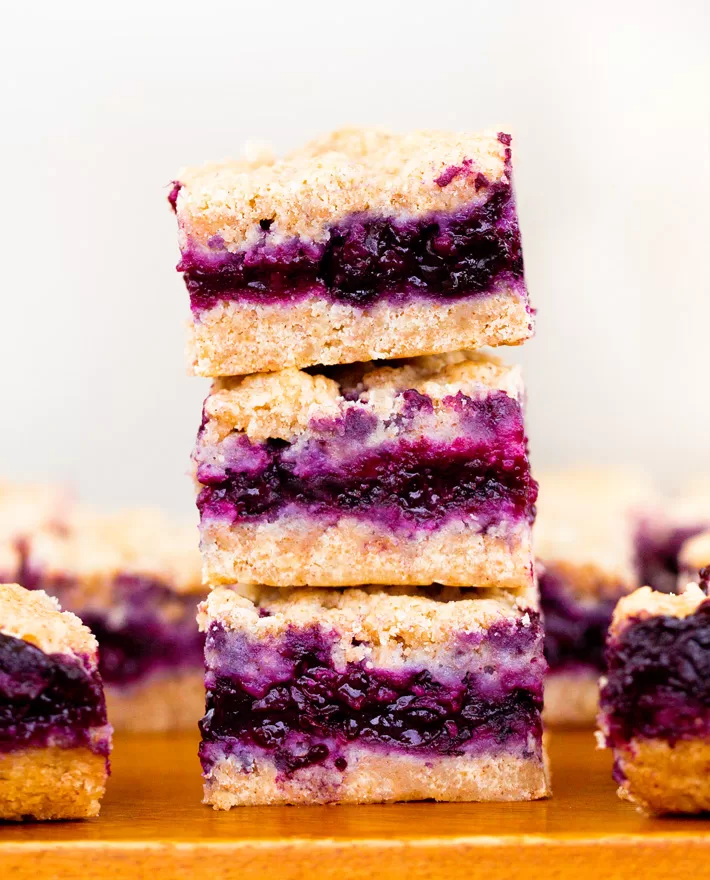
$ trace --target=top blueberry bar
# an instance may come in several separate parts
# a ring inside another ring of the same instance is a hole
[[[219,376],[427,354],[505,344],[519,344],[533,334],[533,315],[526,292],[520,234],[511,179],[511,136],[502,133],[462,134],[419,132],[403,135],[376,130],[344,129],[312,143],[278,161],[265,151],[251,158],[185,170],[177,178],[169,197],[178,219],[181,263],[192,306],[191,358],[193,371],[198,375]]]

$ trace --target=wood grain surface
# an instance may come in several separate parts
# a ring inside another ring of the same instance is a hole
[[[533,877],[608,880],[615,877],[644,880],[710,877],[710,822],[702,819],[648,819],[616,797],[609,754],[596,752],[591,732],[570,732],[551,735],[554,798],[543,802],[512,804],[442,804],[426,803],[366,806],[240,808],[221,814],[201,804],[201,783],[194,736],[117,736],[112,775],[100,818],[91,821],[18,825],[0,824],[0,880],[44,880],[48,878],[177,878],[181,880],[270,878],[321,880],[356,878],[436,878],[476,880],[479,875],[510,880]]]

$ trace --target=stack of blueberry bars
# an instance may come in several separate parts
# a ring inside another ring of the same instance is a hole
[[[251,804],[366,803],[430,798],[445,801],[530,800],[550,793],[542,737],[543,638],[531,543],[537,486],[530,473],[523,416],[524,393],[519,370],[480,352],[482,346],[520,344],[533,334],[533,318],[524,281],[520,235],[511,180],[511,138],[505,134],[462,135],[346,130],[327,136],[280,160],[266,154],[182,172],[168,196],[179,225],[180,263],[192,305],[190,360],[193,373],[213,378],[194,452],[204,581],[211,589],[198,614],[206,640],[206,711],[200,725],[205,802],[219,809]]]

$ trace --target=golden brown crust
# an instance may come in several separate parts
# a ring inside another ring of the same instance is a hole
[[[545,565],[565,567],[570,577],[570,589],[578,587],[581,595],[608,595],[610,590],[618,594],[620,588],[630,590],[637,586],[634,559],[634,513],[655,498],[655,491],[645,476],[631,469],[573,468],[535,474],[540,485],[535,528],[535,554]]]
[[[97,663],[97,642],[90,630],[72,612],[62,611],[58,601],[41,590],[28,590],[16,584],[0,584],[0,633],[26,641],[48,654],[79,655],[84,663]]]
[[[224,162],[182,172],[177,179],[183,184],[176,201],[182,247],[194,242],[205,247],[211,237],[219,235],[227,250],[235,252],[264,240],[260,220],[270,219],[268,239],[273,245],[294,237],[322,242],[330,226],[350,214],[366,212],[378,215],[415,217],[435,211],[450,212],[458,208],[482,203],[487,197],[488,187],[477,191],[477,174],[483,174],[489,183],[509,180],[505,146],[494,133],[470,134],[424,131],[401,135],[383,131],[345,129],[310,143],[282,160]],[[449,167],[466,168],[466,172],[454,176],[446,186],[437,185],[436,179]]]
[[[111,600],[114,579],[118,574],[155,579],[177,593],[203,593],[197,527],[177,524],[157,510],[134,509],[108,514],[84,507],[76,507],[68,521],[67,528],[61,532],[46,529],[32,534],[30,549],[30,564],[43,577],[71,578],[74,582],[77,595],[72,607],[80,607],[95,598]]]
[[[340,587],[370,584],[425,586],[433,583],[461,587],[497,587],[525,591],[533,581],[531,529],[526,522],[509,526],[503,535],[483,534],[467,523],[455,520],[434,530],[400,535],[356,517],[342,517],[335,526],[327,526],[310,516],[291,515],[278,518],[275,522],[234,524],[208,519],[202,526],[203,577],[212,586],[239,583],[287,587],[299,586]]]
[[[492,346],[520,344],[533,335],[534,319],[523,296],[516,290],[501,289],[489,294],[453,302],[413,301],[403,304],[377,303],[366,310],[314,296],[285,305],[226,301],[200,313],[189,326],[188,365],[193,374],[204,376],[230,376],[316,365],[326,365],[405,357]]]
[[[123,732],[165,732],[181,730],[196,730],[199,718],[204,714],[205,703],[204,672],[200,669],[158,675],[139,685],[128,687],[105,686],[105,691],[108,716],[114,729]]]
[[[98,816],[107,778],[107,759],[85,748],[65,749],[51,747],[0,753],[0,819],[18,821],[28,818],[40,820],[88,818]]]
[[[610,571],[601,567],[594,563],[581,564],[564,560],[545,560],[536,562],[539,577],[544,572],[549,573],[558,583],[562,584],[565,592],[581,604],[593,606],[600,601],[619,598],[624,592],[633,589],[633,585],[619,578],[619,571]]]
[[[430,799],[453,802],[527,801],[548,797],[551,793],[545,762],[535,758],[525,758],[503,753],[498,755],[417,757],[390,753],[380,754],[365,749],[349,748],[347,752],[348,767],[343,773],[316,766],[299,771],[287,778],[279,774],[271,759],[256,757],[252,772],[244,772],[238,762],[230,757],[218,762],[206,777],[204,802],[222,811],[237,806],[289,804],[299,805],[329,803],[374,803]]]
[[[646,740],[632,740],[626,747],[613,750],[619,769],[625,778],[618,791],[619,796],[636,804],[645,812],[658,815],[678,813],[692,814],[710,811],[710,741],[703,739],[680,740],[674,744],[654,739]]]
[[[571,728],[593,728],[597,718],[599,695],[599,674],[591,670],[581,670],[573,673],[549,672],[545,680],[543,721],[549,726]]]

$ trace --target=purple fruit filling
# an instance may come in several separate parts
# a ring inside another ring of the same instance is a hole
[[[56,654],[47,654],[25,641],[0,633],[0,752],[56,745],[65,748],[87,747],[99,754],[108,756],[109,740],[93,742],[90,728],[106,724],[106,711],[100,675],[96,672],[89,673],[77,658]]]
[[[634,738],[661,738],[672,742],[686,738],[710,736],[710,600],[703,602],[694,613],[684,618],[661,616],[635,620],[622,631],[619,637],[610,641],[607,651],[607,681],[602,689],[600,703],[608,728],[607,740],[611,747],[622,746]]]
[[[206,714],[200,724],[203,738],[200,754],[205,772],[216,758],[226,754],[262,751],[271,754],[278,770],[287,775],[302,767],[329,762],[341,772],[347,765],[347,746],[354,745],[418,754],[423,756],[454,755],[514,746],[529,756],[530,743],[541,741],[542,679],[545,665],[540,653],[541,626],[535,614],[531,624],[511,623],[494,627],[486,637],[502,657],[515,662],[515,672],[492,665],[452,678],[448,671],[444,681],[425,668],[381,669],[362,661],[335,668],[332,655],[333,639],[318,626],[290,630],[274,644],[255,644],[240,634],[227,632],[213,623],[207,637],[206,656],[219,658],[216,668],[208,668]]]
[[[410,525],[436,527],[449,516],[475,516],[483,531],[504,521],[533,521],[538,487],[530,473],[520,404],[502,392],[495,392],[480,401],[460,395],[443,400],[454,410],[464,411],[460,436],[445,441],[432,434],[408,440],[406,428],[398,438],[368,446],[363,442],[378,422],[371,413],[352,409],[339,420],[309,424],[309,438],[297,445],[274,439],[254,446],[240,434],[230,448],[224,442],[219,466],[214,465],[217,456],[204,456],[198,445],[198,479],[203,486],[197,501],[202,517],[238,521],[275,518],[283,508],[304,507],[311,515],[355,515],[379,521],[391,528]],[[401,413],[396,419],[409,417]]]
[[[183,669],[197,669],[202,667],[204,648],[204,635],[199,632],[196,622],[197,600],[193,597],[177,597],[160,584],[145,578],[123,576],[118,579],[117,588],[126,592],[120,623],[115,623],[110,613],[86,612],[80,616],[99,641],[99,667],[103,680],[110,685],[126,686],[140,682],[161,671],[173,672]],[[165,600],[175,609],[169,616],[160,611]]]
[[[108,685],[127,686],[138,683],[161,671],[202,668],[204,639],[196,624],[197,598],[177,595],[161,583],[150,578],[124,574],[117,575],[113,584],[111,607],[82,607],[74,597],[74,583],[71,578],[49,578],[25,563],[18,581],[29,589],[42,589],[58,598],[63,608],[76,613],[95,635],[99,644],[99,668],[103,681]]]
[[[541,571],[539,578],[542,611],[545,624],[545,655],[551,673],[590,670],[600,673],[605,669],[604,656],[607,632],[617,600],[625,591],[620,584],[617,598],[603,598],[591,604],[578,601],[565,584],[564,577],[551,565]]]
[[[683,544],[688,540],[705,530],[710,524],[706,523],[680,527],[661,527],[646,523],[642,523],[636,535],[635,546],[637,571],[639,583],[650,586],[659,591],[667,593],[676,592],[680,570],[679,557]]]
[[[260,242],[248,250],[230,254],[219,235],[209,241],[210,252],[188,246],[177,269],[183,272],[196,315],[226,300],[279,303],[313,294],[357,307],[367,307],[380,300],[399,302],[424,296],[444,301],[485,294],[507,285],[525,291],[521,241],[512,188],[509,184],[491,183],[478,174],[475,188],[488,190],[486,203],[451,215],[436,213],[418,219],[406,220],[362,214],[353,215],[328,229],[325,244],[292,239],[280,244],[271,244],[272,228],[268,217],[261,221]],[[452,180],[462,169],[453,169]]]

